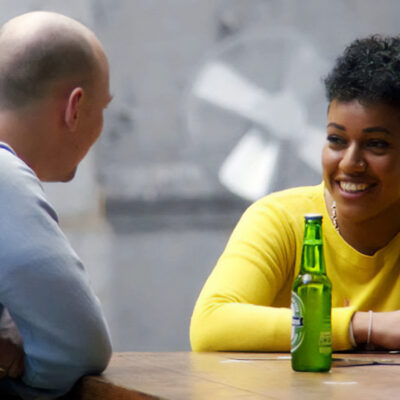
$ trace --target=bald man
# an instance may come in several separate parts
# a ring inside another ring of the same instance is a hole
[[[103,122],[102,112],[110,100],[108,62],[101,44],[90,30],[76,21],[58,14],[46,12],[33,12],[16,17],[5,24],[0,31],[0,321],[0,393],[14,393],[25,399],[52,399],[68,391],[82,375],[101,372],[107,365],[111,354],[110,340],[106,323],[99,302],[94,293],[83,265],[59,228],[56,213],[45,197],[40,181],[68,181],[72,179],[79,163],[100,134]]]

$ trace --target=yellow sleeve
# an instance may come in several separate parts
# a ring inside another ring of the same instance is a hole
[[[291,311],[289,307],[271,307],[277,294],[288,281],[292,282],[296,255],[296,241],[292,225],[276,207],[262,207],[256,203],[245,212],[234,231],[222,255],[203,288],[195,307],[191,322],[191,344],[194,351],[287,351],[290,347],[291,321]]]
[[[224,251],[204,286],[196,303],[191,320],[190,334],[191,346],[194,351],[290,351],[291,326],[290,291],[294,276],[299,270],[295,267],[300,261],[303,227],[284,208],[276,204],[267,204],[259,202],[250,207],[244,214],[233,232]],[[332,337],[334,350],[351,350],[349,335],[349,324],[355,310],[350,307],[332,309]],[[276,301],[283,291],[287,294],[285,302]]]
[[[350,350],[352,346],[350,339],[350,326],[351,320],[353,315],[356,310],[352,307],[339,307],[335,308],[332,308],[332,346],[333,350],[337,351],[341,351]]]

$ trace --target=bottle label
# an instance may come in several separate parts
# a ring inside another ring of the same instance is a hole
[[[304,305],[302,300],[296,293],[292,291],[291,302],[291,308],[293,312],[292,320],[291,343],[291,352],[296,351],[303,341],[304,337],[304,326],[303,322],[304,314]]]
[[[331,337],[331,332],[329,331],[325,331],[327,332],[320,332],[319,349],[321,354],[330,354],[332,350],[331,349],[332,344]]]

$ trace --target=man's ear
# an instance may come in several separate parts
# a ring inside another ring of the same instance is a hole
[[[84,94],[84,90],[80,87],[75,87],[72,91],[69,96],[67,103],[67,106],[65,110],[65,122],[67,126],[71,131],[75,131],[78,125],[80,115],[80,111]]]

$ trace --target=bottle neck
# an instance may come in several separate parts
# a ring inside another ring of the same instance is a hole
[[[303,245],[300,272],[301,273],[326,274],[323,252],[322,227],[321,225],[322,221],[319,219],[314,220],[307,220],[306,222]]]

